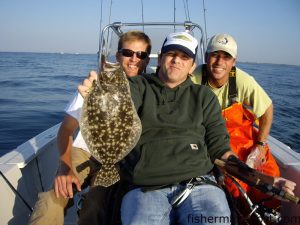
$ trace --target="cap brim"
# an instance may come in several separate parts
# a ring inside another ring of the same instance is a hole
[[[214,47],[216,48],[211,48],[207,50],[207,54],[208,53],[219,51],[223,51],[229,54],[234,58],[236,58],[236,54],[233,53],[235,52],[230,51],[226,48],[218,47]]]
[[[194,58],[195,58],[195,54],[189,49],[181,45],[172,44],[170,45],[164,46],[161,51],[163,53],[164,53],[174,50],[178,50],[183,52],[186,53],[189,57]]]

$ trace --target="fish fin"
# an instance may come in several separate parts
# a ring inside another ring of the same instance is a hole
[[[120,180],[120,177],[118,171],[115,166],[114,164],[110,165],[102,165],[102,168],[98,172],[92,181],[92,186],[96,186],[98,185],[106,187],[108,187],[114,184]]]

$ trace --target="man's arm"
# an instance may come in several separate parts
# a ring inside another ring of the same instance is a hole
[[[264,144],[266,141],[268,137],[271,127],[273,119],[273,105],[271,104],[266,110],[264,114],[259,118],[259,127],[258,131],[257,142],[255,146],[255,148],[253,148],[252,153],[256,148],[260,151],[257,151],[257,154],[258,160],[262,162],[262,163],[266,162],[266,154],[267,150]]]
[[[257,140],[261,142],[265,142],[266,141],[270,131],[273,119],[273,104],[271,104],[267,109],[263,115],[259,118],[259,129],[258,138]]]
[[[70,115],[66,115],[62,123],[58,132],[57,143],[60,157],[59,162],[59,168],[56,176],[54,182],[54,188],[57,198],[61,196],[65,198],[73,198],[73,193],[72,184],[75,184],[78,191],[81,191],[80,183],[77,177],[74,173],[72,169],[72,158],[71,154],[73,138],[72,136],[78,127],[79,125],[77,120]]]
[[[244,98],[249,100],[249,102],[243,102],[253,108],[255,115],[259,117],[258,133],[256,141],[263,143],[266,142],[270,131],[273,120],[273,106],[272,101],[268,95],[262,87],[257,83],[253,77],[249,76],[247,80],[247,84],[244,84],[246,87],[245,95]],[[264,146],[255,143],[254,149],[258,149],[259,154],[258,158],[264,162],[265,160],[266,150]]]
[[[295,182],[288,180],[282,177],[274,177],[274,181],[273,186],[279,188],[281,190],[285,191],[290,194],[293,195],[294,195],[293,191],[295,190],[296,184]],[[236,156],[234,152],[232,151],[228,151],[224,153],[221,158],[224,162],[225,161],[229,158],[228,157],[232,155]],[[235,158],[240,161],[238,163],[245,164],[244,162],[238,159],[238,157]]]

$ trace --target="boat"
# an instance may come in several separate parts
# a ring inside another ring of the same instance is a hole
[[[0,224],[4,224],[17,225],[26,224],[32,211],[39,192],[45,191],[51,188],[58,167],[57,134],[60,124],[55,125],[27,141],[0,158],[0,175],[1,201],[0,206],[1,220]],[[206,39],[202,28],[198,25],[190,21],[180,23],[163,23],[124,23],[118,22],[110,24],[103,28],[100,39],[99,60],[100,62],[102,53],[109,55],[109,53],[104,51],[117,52],[111,48],[110,40],[113,40],[110,36],[114,36],[118,37],[123,32],[122,28],[126,27],[132,29],[132,27],[139,27],[143,29],[146,27],[160,29],[156,27],[170,27],[171,30],[181,26],[180,29],[195,33],[202,34],[199,39],[200,47],[199,53],[200,55],[198,63],[204,63],[204,55],[206,43]],[[276,159],[283,177],[296,182],[300,176],[300,154],[294,151],[288,146],[269,135],[268,142],[273,155]],[[281,214],[282,221],[281,224],[300,224],[300,206],[290,202],[283,202]],[[67,225],[76,224],[77,212],[76,204],[66,212],[65,223]],[[158,48],[150,56],[156,61]],[[300,183],[296,188],[295,195],[300,196]],[[75,197],[75,202],[79,201],[81,193],[78,193]],[[154,71],[156,67],[149,67],[148,71]],[[109,33],[105,38],[104,34],[105,32]],[[166,34],[170,32],[164,28]],[[107,47],[101,46],[103,44]]]
[[[0,158],[0,167],[1,175],[0,179],[1,195],[0,211],[1,213],[1,220],[0,224],[20,225],[25,224],[29,217],[39,192],[49,189],[52,185],[58,165],[58,153],[56,145],[57,134],[60,124],[57,124],[20,145],[15,149]],[[300,154],[294,151],[290,147],[269,135],[268,142],[273,155],[276,159],[281,171],[282,176],[295,182],[300,178]],[[295,221],[282,224],[300,224],[299,216],[300,206],[290,202],[283,202],[281,216],[283,221]],[[68,211],[65,220],[66,225],[76,224],[76,205]],[[295,189],[295,195],[300,196],[300,184]],[[76,195],[75,200],[76,202],[80,196]]]

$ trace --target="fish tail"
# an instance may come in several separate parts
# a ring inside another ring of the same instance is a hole
[[[96,186],[98,185],[106,187],[108,187],[114,184],[120,180],[120,177],[118,171],[115,166],[116,165],[102,165],[102,168],[98,171],[96,175],[92,181],[92,186]]]

